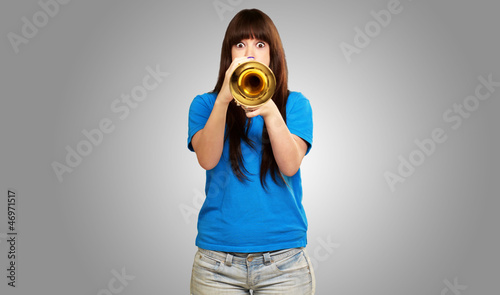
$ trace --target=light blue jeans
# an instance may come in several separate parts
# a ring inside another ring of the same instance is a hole
[[[315,291],[315,277],[311,262],[305,248],[294,248],[270,252],[254,253],[230,253],[208,250],[199,248],[194,259],[190,287],[191,295],[232,295],[243,294],[266,295],[270,294],[297,295],[313,295]]]

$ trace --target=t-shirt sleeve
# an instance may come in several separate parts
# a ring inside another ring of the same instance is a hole
[[[191,142],[194,135],[199,131],[203,129],[210,115],[213,108],[213,103],[210,95],[197,95],[193,100],[191,104],[189,109],[188,132],[188,137],[187,142],[189,150],[194,152],[194,150]]]
[[[312,146],[313,140],[313,122],[312,109],[309,101],[302,93],[296,92],[292,92],[288,98],[287,107],[287,117],[286,119],[288,128],[291,133],[296,135],[303,139],[307,143],[308,149],[307,147],[306,155],[308,154]]]

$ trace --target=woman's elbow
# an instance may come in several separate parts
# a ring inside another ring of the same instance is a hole
[[[281,173],[286,176],[289,177],[291,177],[295,175],[298,171],[300,167],[300,163],[299,165],[292,165],[288,167],[284,167],[284,169],[280,169]]]
[[[216,162],[210,159],[205,159],[202,157],[198,157],[198,162],[201,167],[206,170],[211,170],[217,166],[218,162],[218,161]]]

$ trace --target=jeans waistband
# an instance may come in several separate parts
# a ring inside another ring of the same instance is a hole
[[[279,261],[283,259],[294,255],[302,251],[304,247],[287,249],[268,252],[248,253],[242,253],[224,252],[202,249],[204,248],[198,248],[200,252],[207,256],[225,263],[226,265],[230,266],[233,264],[247,264],[247,262],[254,264],[268,264],[275,261]]]

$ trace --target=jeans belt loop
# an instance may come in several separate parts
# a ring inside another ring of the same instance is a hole
[[[225,264],[225,265],[231,267],[232,265],[233,255],[229,253],[228,252],[226,257]]]
[[[263,254],[264,260],[264,264],[266,265],[270,265],[271,263],[271,256],[269,252],[267,252]]]

